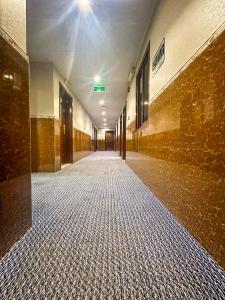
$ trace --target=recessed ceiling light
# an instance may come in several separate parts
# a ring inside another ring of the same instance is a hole
[[[102,105],[104,104],[104,100],[100,100],[99,102],[101,106]]]
[[[104,122],[108,120],[106,119],[105,117],[103,120]]]
[[[102,114],[103,115],[105,115],[107,113],[103,111]]]
[[[76,5],[77,5],[82,13],[87,14],[91,12],[91,0],[75,0]]]
[[[101,80],[100,75],[99,77],[98,75],[94,77],[95,83],[99,83]]]

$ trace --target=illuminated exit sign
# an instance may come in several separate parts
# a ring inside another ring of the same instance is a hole
[[[105,86],[94,86],[93,88],[93,92],[105,92]]]

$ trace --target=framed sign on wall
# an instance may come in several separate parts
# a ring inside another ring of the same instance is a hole
[[[152,66],[153,77],[154,77],[164,62],[165,60],[165,38],[164,38],[159,47],[153,59]]]

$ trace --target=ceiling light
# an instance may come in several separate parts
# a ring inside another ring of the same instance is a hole
[[[99,101],[100,105],[103,105],[105,103],[103,102],[105,101],[101,100]]]
[[[98,75],[94,77],[95,83],[99,83],[101,80],[100,75],[99,77]]]
[[[102,115],[105,115],[106,113],[107,112],[102,112]]]
[[[108,120],[104,118],[103,120],[104,122]]]
[[[91,0],[75,0],[75,2],[78,7],[82,13],[87,14],[91,12]]]

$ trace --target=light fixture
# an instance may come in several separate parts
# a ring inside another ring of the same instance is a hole
[[[99,102],[101,106],[102,105],[104,104],[104,100],[100,100]]]
[[[105,122],[108,120],[105,118],[102,120]]]
[[[107,113],[103,111],[102,114],[103,115],[105,115]]]
[[[101,80],[100,76],[96,75],[94,78],[95,83],[99,83]]]
[[[144,105],[148,105],[148,101],[146,101],[145,100]]]
[[[78,7],[83,14],[88,14],[92,11],[91,6],[91,0],[75,0],[75,2]]]

